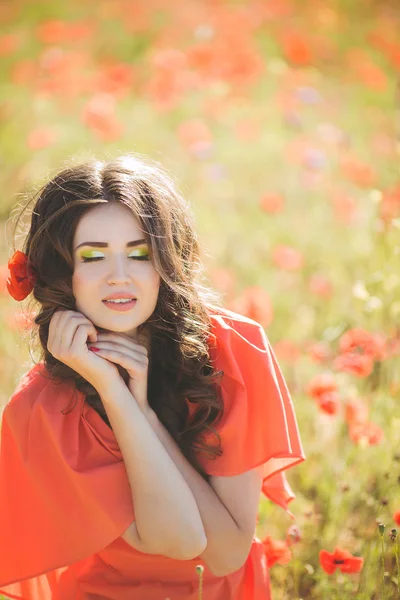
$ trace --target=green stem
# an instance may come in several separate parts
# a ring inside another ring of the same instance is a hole
[[[384,543],[384,537],[385,536],[381,535],[382,549],[381,555],[382,569],[382,589],[381,587],[382,595],[382,600],[384,600],[385,596],[385,567],[384,554],[385,550]]]
[[[294,556],[293,549],[293,544],[291,548],[292,553],[293,567],[293,571],[294,591],[294,600],[297,600],[299,597],[299,582],[297,565],[297,561]]]
[[[397,569],[396,568],[397,574],[397,583],[398,595],[400,599],[400,575],[399,554],[399,538],[400,537],[396,536],[396,542],[394,546],[394,552],[396,561],[396,565]]]
[[[199,593],[198,600],[202,600],[203,596],[203,575],[204,569],[202,565],[198,565],[196,568],[196,570],[199,575]]]

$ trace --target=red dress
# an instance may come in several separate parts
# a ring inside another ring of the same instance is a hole
[[[198,600],[198,576],[195,565],[204,565],[203,600],[267,600],[271,598],[267,564],[262,542],[255,535],[246,563],[238,571],[223,577],[214,576],[200,558],[184,561],[138,552],[120,537],[135,518],[130,489],[122,455],[113,432],[96,411],[85,402],[85,395],[68,382],[53,383],[41,362],[23,376],[3,412],[0,463],[0,594],[23,600]],[[221,384],[224,414],[217,426],[224,454],[213,461],[199,455],[202,466],[211,475],[229,476],[239,474],[263,464],[265,469],[262,492],[294,518],[286,506],[295,497],[285,477],[284,470],[305,460],[292,401],[264,329],[257,322],[225,309],[210,309],[212,332],[216,337],[216,345],[210,348],[212,364],[225,372]],[[188,402],[190,412],[196,407]]]

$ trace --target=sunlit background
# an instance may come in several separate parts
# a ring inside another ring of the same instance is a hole
[[[10,219],[13,209],[68,162],[94,157],[111,158],[125,152],[137,152],[154,158],[167,168],[193,206],[210,284],[223,293],[225,307],[254,319],[264,325],[290,388],[308,461],[286,474],[297,497],[289,506],[296,517],[295,526],[283,510],[262,497],[257,534],[264,542],[275,600],[400,598],[398,529],[400,525],[400,242],[399,118],[400,10],[399,0],[255,0],[241,1],[203,0],[6,1],[0,1],[0,125],[1,297],[0,406],[4,407],[21,375],[30,368],[31,359],[27,342],[32,314],[6,292],[7,262],[14,249]],[[363,559],[361,570],[343,573],[334,556],[336,548]]]

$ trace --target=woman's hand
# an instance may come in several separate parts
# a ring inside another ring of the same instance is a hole
[[[149,360],[147,348],[131,338],[119,334],[114,332],[99,332],[97,335],[97,341],[89,346],[89,350],[92,347],[98,348],[96,355],[119,365],[125,369],[129,376],[128,388],[144,413],[150,410],[147,395],[148,373]]]
[[[94,353],[89,351],[87,343],[88,339],[95,344],[98,336],[98,332],[92,322],[79,312],[59,309],[53,315],[50,321],[47,348],[53,356],[74,370],[91,384],[99,393],[99,388],[103,389],[110,386],[117,380],[121,378],[117,367],[104,358],[98,356]]]

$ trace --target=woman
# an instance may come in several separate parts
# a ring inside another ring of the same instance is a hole
[[[255,532],[261,490],[294,518],[286,506],[294,497],[282,471],[305,460],[291,398],[269,342],[259,323],[221,307],[217,295],[202,282],[203,269],[191,209],[161,166],[137,155],[128,155],[106,162],[95,160],[63,170],[39,190],[23,252],[16,251],[10,261],[9,293],[21,301],[31,292],[40,307],[35,318],[42,357],[22,378],[3,412],[0,463],[0,593],[26,600],[165,600],[197,600],[199,583],[196,567],[203,566],[202,583],[205,600],[263,600],[271,597],[264,547]]]

